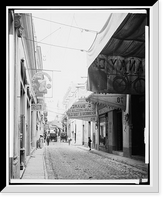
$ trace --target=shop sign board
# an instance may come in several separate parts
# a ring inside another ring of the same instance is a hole
[[[32,104],[31,106],[31,110],[34,111],[42,111],[43,109],[43,108],[42,104]]]
[[[100,108],[99,109],[99,114],[102,114],[108,112],[117,108],[120,109],[125,110],[126,108],[126,95],[124,94],[94,94],[90,95],[87,99],[89,101],[95,104],[101,105],[105,105],[104,107]]]
[[[71,119],[81,119],[87,121],[87,120],[90,121],[95,121],[96,117],[96,112],[95,105],[92,103],[87,102],[85,99],[82,99],[77,102],[75,102],[67,112],[68,118]]]
[[[88,77],[87,90],[90,91],[97,93],[121,94],[145,95],[145,59],[140,59],[135,57],[123,58],[125,57],[115,56],[110,56],[106,57],[106,56],[100,54],[91,65],[88,69]],[[101,63],[105,61],[105,65]]]
[[[45,72],[38,72],[35,74],[34,75],[32,79],[32,86],[34,91],[36,95],[36,96],[40,96],[46,94],[47,94],[47,90],[51,88],[51,79],[50,75]]]

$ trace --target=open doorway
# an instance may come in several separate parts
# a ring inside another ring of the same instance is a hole
[[[122,124],[122,111],[116,110],[114,110],[114,150],[117,151],[123,151],[123,139]]]
[[[145,157],[145,148],[144,137],[145,119],[145,98],[144,96],[132,95],[131,98],[131,103],[132,121],[132,126],[133,124],[132,133],[132,156],[140,156]]]

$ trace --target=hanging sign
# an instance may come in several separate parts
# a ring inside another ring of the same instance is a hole
[[[32,86],[34,91],[36,95],[36,96],[40,96],[44,94],[47,94],[47,90],[51,88],[51,79],[50,75],[45,72],[38,72],[33,76],[32,81]]]
[[[43,109],[43,105],[41,104],[31,104],[31,110],[34,111],[42,111]]]
[[[137,57],[132,57],[124,58],[120,56],[109,56],[99,55],[96,59],[91,65],[88,69],[88,81],[87,86],[88,90],[97,93],[101,93],[122,94],[128,94],[143,95],[145,92],[145,59],[135,58]]]
[[[69,119],[80,119],[86,121],[95,121],[96,119],[96,112],[95,105],[86,101],[85,99],[81,99],[77,102],[75,102],[67,112],[66,114],[67,114]]]
[[[89,97],[85,98],[87,99],[87,101],[98,104],[99,105],[101,104],[106,106],[106,107],[101,109],[101,113],[98,114],[101,114],[107,112],[111,110],[118,109],[116,108],[124,110],[126,109],[126,95],[124,94],[93,94],[95,93],[91,94]]]

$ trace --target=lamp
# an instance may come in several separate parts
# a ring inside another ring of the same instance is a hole
[[[125,121],[128,122],[129,120],[129,114],[127,114],[129,113],[125,114]]]

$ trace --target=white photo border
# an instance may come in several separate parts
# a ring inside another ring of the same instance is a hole
[[[148,130],[146,130],[146,136],[149,137],[150,161],[149,159],[150,165],[150,185],[123,185],[117,184],[113,185],[107,185],[102,183],[100,184],[89,185],[83,184],[74,184],[68,185],[62,184],[49,184],[40,182],[36,183],[22,183],[22,181],[13,184],[9,183],[9,174],[6,175],[6,187],[1,191],[4,193],[21,193],[25,192],[36,193],[158,193],[159,191],[159,46],[158,48],[159,40],[159,30],[158,26],[159,22],[159,2],[157,1],[153,6],[145,7],[140,7],[140,9],[149,9],[149,33],[150,37],[149,44],[149,55],[148,66],[150,66],[149,70],[148,77],[149,86],[146,86],[146,88],[149,88],[148,95],[145,96],[148,98],[148,108],[145,108],[149,115],[149,120]],[[8,152],[8,147],[9,141],[6,141],[6,152]],[[9,169],[8,157],[6,157],[6,165]],[[9,130],[8,123],[7,125],[7,131]],[[135,7],[129,7],[131,9]],[[7,169],[7,174],[9,172]],[[10,9],[10,7],[7,8]],[[100,7],[97,8],[100,9]],[[147,100],[146,103],[147,106]]]

